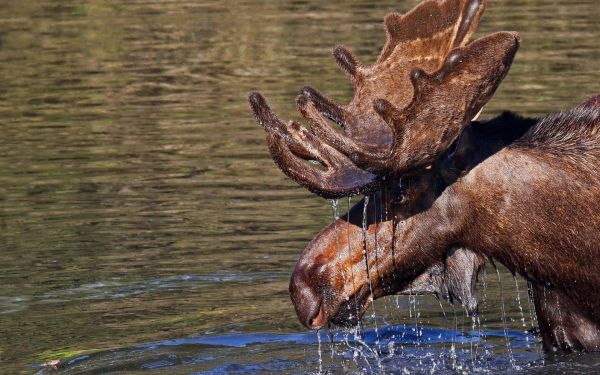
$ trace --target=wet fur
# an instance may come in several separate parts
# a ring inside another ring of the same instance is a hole
[[[300,319],[308,328],[321,328],[329,321],[344,323],[358,319],[373,298],[401,291],[433,267],[443,266],[449,271],[471,270],[466,259],[453,266],[451,249],[466,249],[481,258],[496,260],[532,282],[541,332],[546,350],[600,350],[600,178],[600,164],[598,112],[600,97],[595,97],[575,109],[547,117],[538,122],[507,113],[487,123],[469,122],[492,95],[507,73],[521,41],[516,33],[500,32],[466,43],[475,30],[486,3],[482,0],[426,0],[405,15],[391,14],[385,18],[387,42],[376,64],[364,66],[344,47],[336,47],[333,55],[354,86],[353,100],[347,105],[338,105],[310,87],[302,90],[297,101],[299,111],[310,125],[310,131],[295,122],[285,124],[277,118],[257,91],[248,97],[254,114],[267,133],[267,144],[274,161],[289,177],[324,198],[338,198],[353,194],[371,195],[373,204],[366,207],[366,229],[362,230],[362,203],[357,204],[347,215],[324,229],[305,249],[291,278],[290,293]],[[425,282],[440,290],[456,287],[457,294],[467,290],[473,274],[466,273],[457,285],[436,277]],[[324,168],[308,168],[303,159],[318,161]],[[342,126],[342,134],[330,125],[330,119]],[[369,283],[353,283],[367,278]]]
[[[462,246],[499,261],[534,284],[537,313],[541,317],[540,329],[546,350],[579,350],[600,351],[600,297],[597,290],[600,285],[600,109],[580,106],[569,111],[548,116],[534,125],[520,138],[483,161],[445,190],[429,209],[407,220],[407,230],[396,241],[400,256],[396,259],[394,272],[409,275],[442,256],[450,246]],[[557,302],[545,299],[540,290],[552,295]]]
[[[403,179],[400,185],[392,184],[373,196],[367,210],[366,239],[362,231],[363,202],[359,203],[344,217],[330,225],[309,244],[302,254],[292,277],[290,292],[300,318],[306,325],[319,307],[336,323],[346,324],[348,317],[336,315],[336,299],[343,295],[353,296],[348,305],[355,305],[358,314],[364,311],[369,288],[373,289],[375,298],[413,289],[459,300],[468,308],[476,309],[474,282],[483,258],[495,260],[532,282],[534,299],[544,346],[547,351],[600,350],[600,304],[597,289],[600,285],[600,218],[599,214],[600,190],[597,180],[600,167],[597,142],[599,109],[580,106],[572,110],[548,116],[541,120],[529,119],[507,112],[489,121],[472,123],[464,132],[457,143],[429,169]],[[478,257],[452,263],[456,248]],[[370,285],[345,279],[351,272],[357,281],[370,277]],[[575,157],[560,157],[582,149],[584,153]],[[365,258],[361,257],[363,245],[366,249]],[[382,217],[383,210],[392,217]]]

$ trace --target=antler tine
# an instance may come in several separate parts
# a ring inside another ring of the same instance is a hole
[[[361,75],[361,69],[363,69],[363,66],[357,59],[349,50],[342,46],[336,46],[333,51],[333,55],[337,63],[343,71],[344,71],[354,84],[360,81]]]
[[[280,121],[270,108],[262,95],[257,92],[252,92],[249,96],[250,106],[257,120],[267,133],[267,144],[271,155],[278,166],[287,176],[316,194],[326,198],[337,198],[354,194],[367,193],[376,189],[380,183],[376,175],[358,168],[345,156],[333,148],[324,143],[296,122],[291,122],[287,125]],[[301,159],[318,161],[327,169],[323,170],[308,165]]]
[[[458,47],[467,43],[479,24],[479,21],[485,9],[485,0],[469,0],[465,5],[463,9],[463,13],[459,29],[458,29],[453,47]]]
[[[306,86],[301,89],[296,101],[301,112],[304,105],[308,104],[308,102],[312,102],[321,113],[325,117],[339,125],[343,128],[347,127],[349,123],[355,121],[354,116],[347,111],[341,106],[323,95],[317,90],[310,86]]]
[[[339,124],[343,127],[348,123],[347,117],[351,118],[353,117],[341,108],[336,106],[314,89],[309,87],[305,87],[296,99],[298,109],[305,119],[309,122],[311,131],[318,137],[352,159],[352,156],[359,153],[367,153],[372,157],[384,157],[380,152],[380,147],[366,144],[340,133],[333,128],[327,120],[331,120]]]

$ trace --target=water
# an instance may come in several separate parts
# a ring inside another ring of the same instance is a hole
[[[221,372],[318,372],[316,336],[299,327],[287,291],[289,276],[302,248],[332,217],[327,203],[287,180],[271,161],[265,149],[263,132],[250,116],[245,95],[254,88],[264,93],[282,118],[298,118],[293,99],[302,85],[309,84],[339,100],[348,100],[350,86],[329,55],[334,44],[345,44],[367,63],[374,60],[383,43],[382,16],[392,9],[408,9],[415,1],[354,1],[347,5],[315,1],[143,1],[2,1],[0,16],[0,266],[0,372],[11,374],[37,372],[40,364],[57,359],[63,373],[151,370],[158,373]],[[597,93],[600,28],[597,1],[516,0],[490,3],[481,25],[481,33],[502,29],[519,30],[524,41],[510,74],[482,115],[488,118],[506,107],[531,116],[562,109]],[[401,296],[398,310],[387,316],[365,314],[365,336],[377,323],[381,340],[377,351],[386,359],[386,322],[397,328],[395,355],[382,361],[385,368],[429,373],[439,344],[448,348],[456,335],[457,367],[470,364],[469,343],[443,319],[437,300],[419,297],[419,326],[426,341],[429,330],[450,329],[445,341],[416,349],[407,299]],[[516,362],[528,372],[597,372],[597,356],[557,357],[540,362],[539,345],[529,348],[511,334],[524,335],[511,286],[505,285],[507,327]],[[491,332],[503,332],[497,285],[489,281],[483,329],[489,354],[482,368],[510,368],[502,338],[493,341]],[[362,350],[356,365],[344,344],[337,341],[335,357],[323,356],[323,371],[354,372],[377,367],[364,347],[350,335],[351,345]],[[242,347],[226,343],[244,339],[251,340]],[[310,338],[290,342],[289,335]],[[324,354],[331,345],[323,342]]]
[[[125,370],[139,369],[164,371],[164,373],[194,373],[199,372],[208,374],[262,372],[302,372],[309,363],[321,373],[327,370],[345,370],[352,373],[406,369],[420,373],[430,373],[424,368],[420,368],[425,362],[439,370],[438,373],[458,373],[489,372],[512,373],[505,367],[512,361],[503,350],[503,331],[487,332],[497,344],[487,344],[488,354],[478,357],[477,362],[472,362],[464,350],[459,350],[459,363],[454,369],[444,364],[443,358],[449,356],[449,352],[442,350],[442,344],[454,339],[460,342],[479,341],[478,331],[470,331],[457,335],[455,331],[446,329],[426,328],[420,333],[413,329],[400,326],[388,326],[377,332],[373,329],[365,330],[359,335],[346,335],[341,330],[333,333],[330,345],[344,344],[344,349],[333,358],[321,357],[315,348],[323,344],[318,332],[279,334],[239,334],[219,335],[153,342],[89,354],[75,356],[67,361],[61,369],[63,374],[88,374],[120,369]],[[406,349],[399,355],[389,352],[390,344],[409,344],[420,338],[428,341],[431,346],[424,358],[421,350]],[[529,369],[536,369],[538,358],[535,354],[522,354],[517,358]],[[522,333],[510,332],[511,338],[517,347],[526,347],[528,336]],[[267,351],[272,355],[267,358],[257,357],[256,352]],[[53,373],[51,368],[43,368],[40,373]],[[309,351],[309,356],[298,355],[304,350]]]

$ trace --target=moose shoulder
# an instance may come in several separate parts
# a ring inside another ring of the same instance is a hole
[[[439,260],[451,246],[462,246],[501,262],[512,271],[520,274],[535,285],[534,292],[545,347],[551,350],[600,350],[600,297],[597,292],[600,280],[600,109],[581,106],[570,111],[547,117],[530,129],[524,136],[485,160],[445,190],[428,210],[408,218],[394,240],[393,267],[388,267],[391,279],[388,283],[400,286],[414,275],[424,271],[427,265]]]
[[[326,199],[364,193],[367,198],[315,237],[302,253],[292,277],[290,293],[301,322],[311,328],[319,328],[331,321],[338,324],[354,324],[375,297],[414,290],[435,293],[460,300],[468,309],[475,310],[474,283],[478,270],[487,258],[499,261],[531,282],[544,345],[547,350],[600,350],[600,187],[600,99],[596,97],[571,110],[536,121],[509,114],[482,123],[473,121],[506,75],[520,43],[517,33],[498,32],[467,43],[477,26],[485,5],[483,0],[426,0],[404,15],[393,13],[385,17],[387,42],[375,64],[365,67],[344,47],[335,47],[333,56],[354,85],[354,94],[350,104],[337,104],[309,86],[301,90],[296,104],[311,128],[280,121],[260,94],[251,92],[249,100],[255,116],[266,131],[269,152],[281,170],[298,183]],[[321,168],[303,162],[307,159],[321,164]],[[342,127],[341,133],[331,125],[330,120]]]

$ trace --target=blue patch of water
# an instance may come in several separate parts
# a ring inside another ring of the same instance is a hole
[[[356,342],[358,338],[364,343],[372,345],[386,345],[391,342],[397,344],[417,344],[421,343],[432,344],[448,343],[452,342],[459,344],[473,343],[481,340],[483,336],[487,337],[504,338],[504,331],[462,331],[458,332],[453,330],[436,328],[424,328],[407,327],[400,325],[382,326],[377,331],[373,329],[364,330],[356,336],[347,338],[344,331],[336,331],[332,333],[332,342],[337,343],[342,343],[347,341]],[[198,345],[199,344],[240,348],[255,344],[282,343],[309,344],[318,344],[318,339],[316,330],[307,333],[273,334],[250,333],[246,334],[231,334],[215,336],[206,336],[162,341],[139,345],[139,348],[154,349],[163,346]],[[514,346],[527,345],[535,339],[529,334],[509,330],[508,335]]]
[[[530,344],[536,341],[532,335],[509,330],[508,337],[514,352],[512,359],[506,351],[504,331],[458,331],[428,327],[408,327],[401,325],[391,325],[372,329],[357,331],[335,330],[326,335],[321,332],[322,346],[322,370],[334,373],[379,373],[383,372],[436,373],[512,373],[535,368],[540,365],[542,358],[539,350]],[[160,371],[175,374],[232,374],[287,373],[316,373],[319,367],[318,332],[275,334],[267,333],[230,334],[184,338],[147,343],[131,347],[100,352],[70,359],[59,365],[59,372],[66,374],[76,373],[80,374],[116,371]],[[47,369],[41,369],[39,374],[44,374]]]

